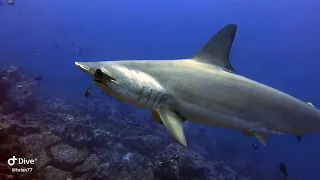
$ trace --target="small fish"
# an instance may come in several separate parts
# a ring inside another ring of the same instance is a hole
[[[8,4],[12,6],[16,3],[15,2],[14,0],[7,0],[7,4]]]
[[[257,149],[258,147],[259,146],[255,143],[252,144],[252,145],[254,149]]]
[[[284,177],[285,180],[286,180],[288,175],[285,163],[284,162],[280,162],[279,167],[280,171],[283,173]]]
[[[42,76],[38,76],[33,79],[35,80],[42,80],[43,79]]]
[[[302,141],[302,137],[303,136],[299,135],[298,134],[297,139],[300,143]]]
[[[35,52],[36,55],[40,54],[40,50],[36,50],[36,54]]]
[[[85,97],[87,98],[91,93],[91,89],[89,88],[88,87],[85,93]]]
[[[81,56],[83,52],[83,49],[82,48],[78,48],[78,55]]]

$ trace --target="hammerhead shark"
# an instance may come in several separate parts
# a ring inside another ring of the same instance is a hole
[[[289,133],[297,136],[298,140],[307,133],[320,131],[320,112],[310,103],[304,102],[285,93],[237,74],[229,59],[230,52],[236,33],[237,25],[231,24],[226,26],[210,39],[204,47],[194,56],[190,58],[169,60],[126,60],[91,62],[75,62],[76,66],[93,77],[93,82],[106,93],[123,102],[131,104],[151,111],[154,119],[165,126],[170,135],[182,145],[187,146],[187,142],[183,130],[184,121],[188,120],[211,126],[240,130],[247,136],[256,136],[264,145],[272,134],[278,134]]]

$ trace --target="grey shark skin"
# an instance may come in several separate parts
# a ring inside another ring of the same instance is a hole
[[[80,69],[94,77],[94,83],[105,92],[121,101],[143,108],[151,110],[154,118],[165,126],[170,134],[180,143],[186,147],[187,143],[183,130],[183,122],[188,120],[212,126],[240,130],[251,136],[257,137],[264,145],[271,134],[291,133],[300,137],[307,133],[320,131],[320,112],[312,104],[301,101],[285,93],[244,77],[236,74],[229,60],[230,50],[236,33],[237,25],[231,24],[221,29],[193,58],[176,60],[134,60],[89,62],[74,62]]]

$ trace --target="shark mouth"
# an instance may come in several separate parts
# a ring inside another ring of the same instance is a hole
[[[94,80],[93,81],[97,83],[99,83],[105,85],[106,85],[102,80],[103,73],[102,72],[100,69],[97,69],[94,73]]]
[[[116,79],[112,77],[107,74],[102,72],[101,69],[96,69],[94,73],[94,77],[95,77],[94,81],[105,84],[104,80],[110,81],[114,81],[115,83]]]
[[[103,80],[104,75],[105,76],[103,72],[99,69],[96,69],[94,73],[94,81],[93,79],[94,82],[102,84],[106,86],[106,84]]]

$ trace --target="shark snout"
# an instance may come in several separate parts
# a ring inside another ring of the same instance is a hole
[[[90,68],[88,66],[84,65],[84,63],[79,62],[75,62],[75,65],[81,70],[85,72],[89,73]]]
[[[86,62],[75,62],[75,65],[82,71],[90,75],[92,75],[95,73],[93,72],[94,70],[95,69],[90,66],[90,63]]]

